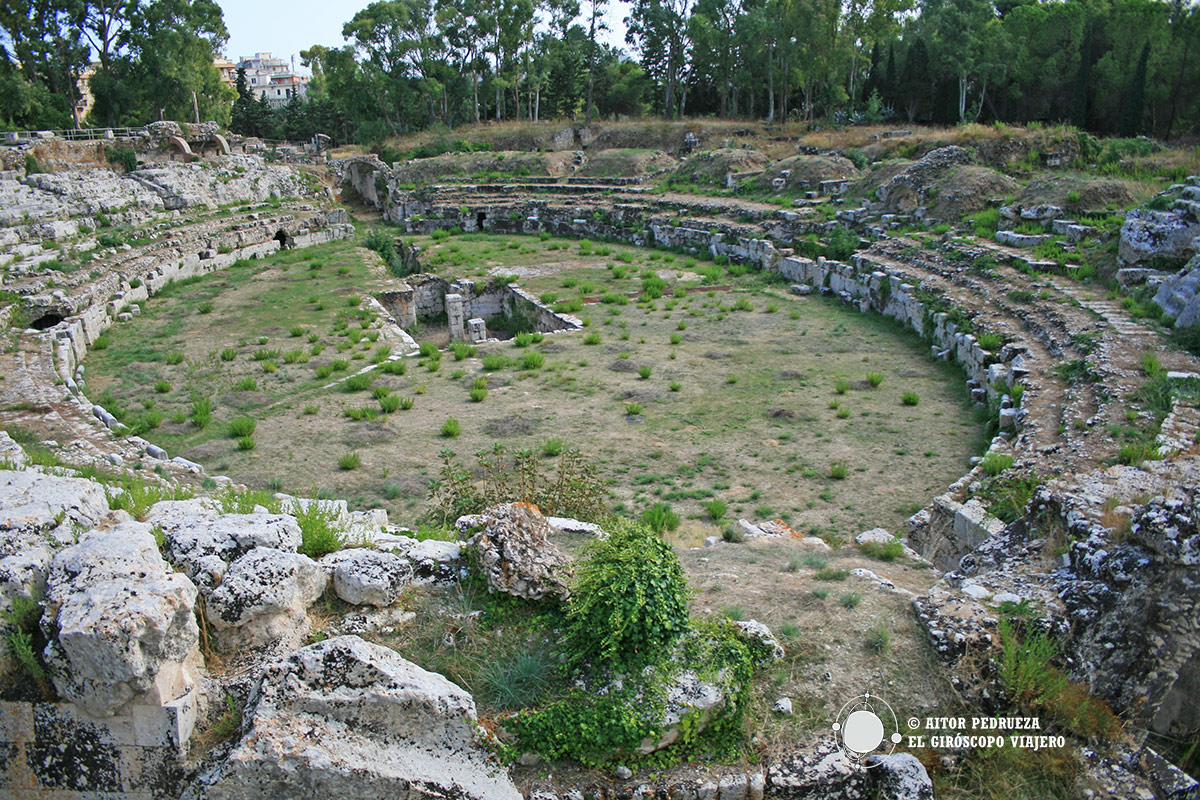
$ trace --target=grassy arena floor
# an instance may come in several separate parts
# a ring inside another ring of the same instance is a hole
[[[431,272],[481,281],[501,275],[586,321],[585,331],[551,335],[523,349],[511,342],[489,343],[461,361],[446,351],[434,371],[428,359],[408,359],[405,375],[370,373],[374,385],[413,400],[412,408],[355,422],[346,410],[379,407],[370,390],[349,392],[331,383],[371,364],[386,346],[361,299],[391,283],[373,253],[347,242],[280,254],[173,287],[148,302],[141,316],[112,329],[86,359],[90,395],[161,446],[250,485],[299,492],[332,492],[361,507],[384,506],[398,523],[416,523],[427,508],[428,482],[437,475],[439,450],[449,448],[468,464],[474,452],[500,443],[511,449],[578,448],[597,462],[619,509],[635,514],[653,503],[668,502],[685,519],[674,538],[693,545],[737,518],[782,518],[799,529],[846,537],[879,524],[898,531],[906,517],[961,474],[985,443],[965,400],[960,371],[929,359],[926,345],[887,319],[858,313],[828,299],[794,296],[762,275],[670,253],[560,239],[480,234],[418,239]],[[239,450],[228,423],[239,416],[256,420],[253,450]],[[201,428],[192,421],[195,400],[212,403],[211,421]],[[665,285],[663,298],[638,303],[647,280]],[[448,416],[458,419],[462,432],[453,439],[440,434]],[[445,341],[444,328],[414,332],[417,340]],[[714,521],[704,505],[715,499],[726,503],[725,515]],[[488,396],[475,403],[468,392],[485,377]],[[352,452],[360,458],[356,469],[339,468],[339,459]],[[496,370],[482,364],[488,354],[505,364]],[[902,404],[904,393],[915,394],[916,405]],[[869,372],[883,379],[873,388]]]

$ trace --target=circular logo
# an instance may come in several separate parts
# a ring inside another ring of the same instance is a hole
[[[864,761],[866,756],[874,754],[890,754],[902,739],[895,714],[886,702],[867,693],[854,698],[841,708],[832,727],[838,747],[848,759],[855,763],[869,768],[875,765]],[[887,729],[894,731],[888,736]]]

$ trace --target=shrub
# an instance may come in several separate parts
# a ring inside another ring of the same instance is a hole
[[[198,397],[192,400],[190,419],[193,425],[202,429],[208,425],[211,421],[213,410],[213,404],[210,398],[204,397]]]
[[[889,562],[894,561],[904,553],[904,545],[900,541],[896,540],[884,543],[866,542],[857,546],[861,553],[869,557],[877,558],[883,561]]]
[[[347,370],[349,367],[349,361],[345,359],[335,359],[329,364],[333,371],[338,372]]]
[[[431,341],[422,341],[419,346],[419,352],[420,356],[426,358],[439,356],[439,351],[435,343]]]
[[[377,399],[381,409],[384,413],[393,413],[399,409],[401,404],[401,399],[398,395],[388,394]]]
[[[1003,340],[999,335],[990,333],[984,333],[979,336],[977,341],[979,346],[986,351],[993,352],[1002,348]]]
[[[110,510],[123,510],[128,512],[138,520],[143,520],[153,505],[164,500],[180,500],[192,498],[193,494],[191,490],[184,487],[166,486],[149,482],[140,476],[126,475],[119,484],[105,490]]]
[[[344,537],[335,525],[339,513],[335,506],[310,499],[303,508],[299,503],[294,503],[291,512],[301,529],[302,541],[299,552],[315,560],[345,547]],[[352,454],[357,462],[357,454]]]
[[[727,506],[725,502],[718,499],[714,499],[704,504],[705,510],[710,518],[715,521],[723,518],[727,510]]]
[[[535,370],[540,368],[544,363],[545,358],[543,354],[539,352],[534,351],[525,353],[522,361],[522,365],[525,370]]]
[[[461,424],[455,417],[448,417],[440,429],[441,436],[448,438],[453,438],[459,436],[462,431]]]
[[[587,334],[583,337],[583,344],[588,345],[597,345],[601,343],[601,335],[597,332],[594,331]]]
[[[857,607],[862,602],[862,595],[852,591],[842,594],[838,602],[844,607],[851,610]]]
[[[478,403],[483,401],[487,397],[489,392],[487,388],[483,387],[472,387],[469,391],[469,396],[472,401]]]
[[[593,545],[579,567],[568,606],[565,636],[569,658],[575,667],[587,662],[607,664],[616,669],[631,669],[662,655],[668,645],[689,629],[686,578],[672,547],[656,536],[646,527],[620,520],[610,532],[609,538]]]
[[[359,454],[355,451],[350,451],[339,457],[337,462],[339,469],[347,471],[357,469],[361,464],[361,459]]]
[[[231,362],[237,357],[237,350],[233,348],[225,348],[220,353],[220,359],[224,362]]]
[[[488,353],[483,356],[482,361],[482,366],[485,371],[497,371],[505,368],[508,363],[508,358],[499,353]]]
[[[652,373],[652,369],[651,365],[641,365],[638,369],[638,374],[641,379],[648,379]]]
[[[250,436],[242,436],[237,438],[236,442],[238,451],[249,451],[255,449],[256,443],[254,439]]]
[[[333,366],[330,364],[326,364],[322,365],[318,365],[315,369],[315,377],[323,380],[328,378],[333,374],[334,370]]]
[[[556,663],[545,650],[535,648],[518,652],[504,658],[490,661],[483,671],[482,678],[485,693],[496,707],[511,710],[522,709],[534,705],[550,684],[555,673]]]
[[[411,397],[401,397],[399,406],[400,410],[411,410],[415,403],[415,398]]]
[[[134,171],[138,168],[138,164],[136,152],[130,148],[106,148],[105,153],[106,161],[111,165],[120,167],[124,172],[128,173]]]
[[[901,396],[901,403],[906,406],[917,406],[919,403],[919,395],[915,392],[908,391]]]
[[[165,379],[160,379],[155,382],[154,387],[155,392],[162,394],[170,392],[172,387],[169,381]]]
[[[464,342],[455,342],[450,345],[455,361],[463,361],[470,357],[474,356],[476,352],[476,348]]]
[[[252,436],[256,429],[256,422],[253,418],[247,417],[240,417],[232,420],[229,424],[229,435],[234,438],[247,437]]]
[[[677,382],[672,382],[668,384],[669,390],[673,392],[679,392],[683,385]]]
[[[626,404],[625,409],[626,414],[630,416],[637,416],[642,414],[643,409],[640,403],[634,402],[630,402]]]
[[[835,392],[840,395],[846,393],[850,386],[850,381],[844,378],[840,378],[835,381]]]
[[[403,359],[388,361],[379,368],[384,374],[401,376],[407,373],[407,364]]]
[[[111,339],[105,335],[101,335],[96,337],[92,344],[92,348],[96,350],[106,350],[111,344]]]
[[[243,391],[250,392],[257,391],[258,387],[257,381],[253,378],[247,378],[241,379],[234,384],[235,391]]]
[[[881,654],[887,650],[890,640],[890,632],[881,625],[876,625],[868,631],[865,644],[868,650]]]
[[[866,376],[866,381],[871,388],[878,388],[883,381],[883,375],[879,372],[868,372]]]
[[[814,576],[815,579],[821,581],[841,581],[846,579],[849,574],[846,570],[834,568],[827,566],[820,566]]]
[[[513,346],[519,348],[526,348],[532,343],[533,338],[530,332],[521,332],[516,334],[513,340]]]
[[[980,465],[982,470],[987,474],[994,477],[1013,466],[1014,459],[1011,455],[989,452],[984,457]]]
[[[370,372],[354,374],[347,378],[343,383],[343,391],[348,392],[354,392],[366,390],[373,384],[373,377]]]
[[[264,373],[273,373],[277,370],[278,366],[276,362],[272,360],[269,360],[261,362],[261,368]]]
[[[844,479],[848,476],[849,469],[845,461],[836,461],[831,464],[829,474],[830,478],[839,480]]]
[[[564,444],[561,439],[552,438],[545,441],[541,447],[543,455],[550,457],[557,456],[563,452]]]
[[[665,502],[659,502],[643,511],[641,521],[657,534],[668,530],[673,531],[680,525],[680,517],[672,508],[670,504]]]

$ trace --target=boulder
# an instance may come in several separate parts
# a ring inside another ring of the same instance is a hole
[[[855,543],[859,545],[870,543],[883,545],[891,543],[896,541],[896,537],[886,529],[880,528],[876,528],[858,534],[855,538]]]
[[[467,544],[478,553],[479,565],[487,580],[489,589],[532,600],[553,596],[565,599],[568,594],[566,579],[570,561],[548,538],[550,526],[535,505],[521,503],[511,503],[490,508],[483,515],[483,530],[473,536]]]
[[[241,514],[218,514],[194,501],[168,501],[154,505],[146,520],[160,527],[164,534],[166,558],[174,565],[181,568],[204,590],[213,589],[224,571],[221,567],[258,547],[295,552],[302,542],[301,530],[295,518],[288,515],[263,513]]]
[[[521,796],[505,772],[480,744],[482,737],[472,696],[442,676],[416,666],[388,648],[345,635],[307,646],[268,665],[244,712],[243,734],[226,758],[197,780],[199,800],[233,800],[262,795],[296,800],[350,797],[360,800],[449,797],[467,800],[520,800]]]
[[[667,747],[676,742],[682,733],[682,721],[687,717],[693,733],[701,732],[713,716],[724,708],[730,695],[730,688],[727,674],[712,680],[701,679],[694,671],[686,670],[677,675],[666,688],[666,709],[657,726],[662,732],[657,738],[645,738],[637,749],[639,753],[645,755]]]
[[[330,554],[321,559],[321,566],[331,578],[334,590],[340,599],[353,605],[370,605],[382,608],[394,604],[403,589],[411,583],[413,572],[411,562],[397,555],[364,548],[351,548]]]
[[[785,653],[784,649],[765,624],[753,619],[732,621],[738,632],[739,637],[749,645],[757,663],[764,665],[784,657]]]
[[[866,770],[859,769],[838,747],[832,736],[826,736],[811,746],[790,754],[782,760],[772,763],[768,767],[767,782],[770,788],[770,796],[790,800],[863,800],[868,797]]]
[[[1175,327],[1183,328],[1193,326],[1200,322],[1200,300],[1197,295],[1200,291],[1200,254],[1190,260],[1187,265],[1177,273],[1162,280],[1153,298],[1155,303],[1162,308],[1166,315],[1174,319]]]
[[[256,548],[230,564],[220,583],[207,597],[206,618],[220,632],[219,643],[222,649],[276,647],[290,649],[304,639],[311,627],[306,611],[322,594],[327,584],[326,575],[316,562],[304,555],[268,548]]]
[[[1129,212],[1121,229],[1118,254],[1123,264],[1132,265],[1153,259],[1157,259],[1179,263],[1187,260],[1196,253],[1194,241],[1200,234],[1200,220],[1191,208],[1182,208],[1165,211],[1157,211],[1145,208],[1138,208]]]
[[[873,781],[878,800],[935,800],[932,782],[925,768],[915,756],[909,753],[894,753],[886,756],[873,755],[867,757],[866,764],[869,768],[869,777]]]
[[[0,534],[9,533],[37,536],[52,535],[64,544],[72,543],[71,525],[86,529],[94,527],[109,511],[107,498],[101,485],[85,479],[60,477],[33,471],[14,471],[0,470]],[[9,550],[0,550],[0,555],[11,555],[20,548],[16,540],[9,539]]]
[[[46,581],[53,555],[52,551],[47,547],[35,544],[16,554],[0,558],[0,619],[12,609],[13,603],[17,598],[28,600],[39,600],[45,595]]]
[[[186,576],[172,572],[160,556],[149,525],[129,521],[103,531],[93,531],[54,558],[48,579],[42,627],[49,641],[44,652],[58,693],[96,717],[112,716],[137,697],[156,705],[184,696],[196,682],[189,666],[198,660],[198,629],[194,613],[197,590]]]

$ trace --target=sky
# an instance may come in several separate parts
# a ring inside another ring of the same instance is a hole
[[[340,34],[343,26],[358,11],[370,4],[370,0],[352,0],[343,3],[326,0],[216,0],[223,10],[225,22],[230,34],[224,55],[236,62],[242,56],[251,56],[259,52],[268,52],[285,59],[294,55],[297,68],[301,68],[299,52],[316,44],[339,47],[347,43]],[[623,19],[628,13],[628,4],[617,0],[609,4],[606,17],[610,30],[600,40],[625,48]]]

